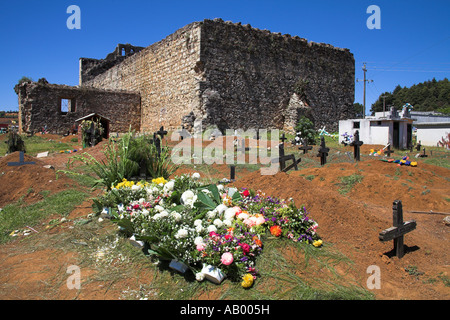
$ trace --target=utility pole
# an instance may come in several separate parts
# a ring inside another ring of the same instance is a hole
[[[362,81],[363,81],[364,85],[363,108],[363,114],[362,112],[363,118],[365,118],[366,102],[366,82],[373,82],[373,80],[370,80],[366,79],[366,71],[367,73],[366,63],[363,63],[363,67],[362,69],[364,73],[364,80],[356,80],[357,82]]]

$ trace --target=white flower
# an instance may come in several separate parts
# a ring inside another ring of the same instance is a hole
[[[249,217],[248,214],[244,213],[241,213],[241,215],[240,213],[238,217],[240,220],[244,220],[248,218]]]
[[[215,209],[219,214],[220,215],[227,209],[229,208],[223,204],[219,204],[221,205],[218,205]]]
[[[197,233],[201,233],[204,229],[202,225],[199,225],[195,227],[195,229]]]
[[[165,210],[163,210],[160,214],[161,217],[167,217],[168,216],[168,212]]]
[[[202,224],[202,220],[200,219],[198,219],[194,221],[194,226],[201,226]]]
[[[169,192],[173,190],[174,188],[174,184],[175,184],[174,180],[171,180],[165,184],[163,188],[164,192],[168,193]]]
[[[140,198],[138,202],[139,204],[143,204],[146,200],[145,198]]]
[[[190,190],[188,190],[184,192],[181,197],[181,202],[186,205],[192,207],[197,199],[197,196]]]
[[[213,222],[213,224],[219,228],[223,226],[223,222],[219,219],[215,219]]]
[[[223,191],[224,190],[224,186],[222,184],[218,184],[217,187],[219,191]]]
[[[139,190],[142,188],[138,185],[133,185],[131,188],[131,190],[136,191],[134,190]]]
[[[195,276],[197,281],[203,281],[205,277],[205,275],[201,272],[197,272]]]
[[[175,211],[171,212],[170,214],[174,219],[174,220],[178,222],[179,221],[180,221],[182,217],[181,214]]]
[[[229,188],[228,191],[228,195],[229,197],[233,197],[234,193],[238,192],[237,191],[237,188]]]
[[[165,210],[164,207],[160,206],[161,205],[157,205],[153,208],[159,212],[161,212]]]
[[[200,178],[200,174],[196,172],[197,173],[193,173],[192,176],[192,178],[196,180]]]
[[[194,239],[194,244],[197,245],[205,243],[203,242],[203,238],[199,236]]]
[[[223,224],[229,227],[232,226],[232,221],[227,219],[225,219],[224,221],[223,219]]]
[[[161,214],[157,213],[159,214],[155,214],[152,218],[152,219],[157,220],[159,220],[161,218]]]
[[[216,213],[215,211],[208,211],[207,213],[207,217],[211,219],[215,217]]]
[[[207,231],[210,232],[216,232],[217,230],[216,226],[212,225],[210,225],[209,227],[208,225]]]
[[[232,220],[235,217],[236,213],[236,209],[234,208],[228,208],[227,210],[226,208],[224,215],[224,219],[228,220]]]
[[[149,213],[150,212],[146,209],[143,209],[142,211],[142,215],[147,216]]]
[[[188,233],[189,232],[185,229],[183,228],[179,230],[178,230],[176,234],[175,233],[175,238],[177,239],[181,239],[187,237]]]

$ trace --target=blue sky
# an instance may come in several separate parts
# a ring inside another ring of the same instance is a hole
[[[0,79],[0,110],[18,110],[17,96],[12,88],[22,76],[27,76],[36,81],[44,76],[50,83],[78,85],[78,61],[80,57],[103,58],[120,43],[128,43],[139,46],[147,46],[164,38],[178,29],[192,22],[219,17],[226,21],[247,23],[257,28],[296,35],[311,41],[328,43],[338,47],[349,48],[355,58],[355,79],[363,79],[362,63],[367,62],[367,78],[374,81],[367,84],[366,97],[366,114],[381,93],[394,90],[395,85],[408,86],[434,78],[438,80],[450,77],[450,0],[413,1],[393,0],[389,1],[379,0],[306,1],[302,0],[222,0],[158,1],[146,0],[104,0],[12,1],[0,0],[0,69],[2,73]],[[65,24],[70,15],[66,11],[69,5],[78,5],[81,10],[81,30],[69,30]],[[381,29],[368,29],[365,23],[372,14],[365,11],[371,4],[380,7]],[[363,82],[355,82],[355,102],[363,103]]]

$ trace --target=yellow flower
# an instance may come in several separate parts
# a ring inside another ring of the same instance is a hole
[[[159,178],[154,179],[153,178],[152,183],[158,184],[158,185],[162,183],[163,184],[167,183],[167,182],[163,177],[159,177]]]
[[[242,277],[243,281],[241,283],[242,287],[246,288],[250,288],[253,284],[254,280],[252,275],[248,273]]]
[[[323,243],[323,242],[320,238],[319,240],[315,240],[313,243],[313,246],[318,247],[320,247]]]

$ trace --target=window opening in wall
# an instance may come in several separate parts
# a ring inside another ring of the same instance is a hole
[[[74,112],[75,110],[75,104],[73,99],[61,98],[60,103],[60,112],[64,114],[65,114],[69,112]]]
[[[126,54],[125,48],[122,48],[121,53],[122,56],[125,56]]]
[[[360,127],[360,122],[353,122],[353,128],[355,129],[359,129]]]

